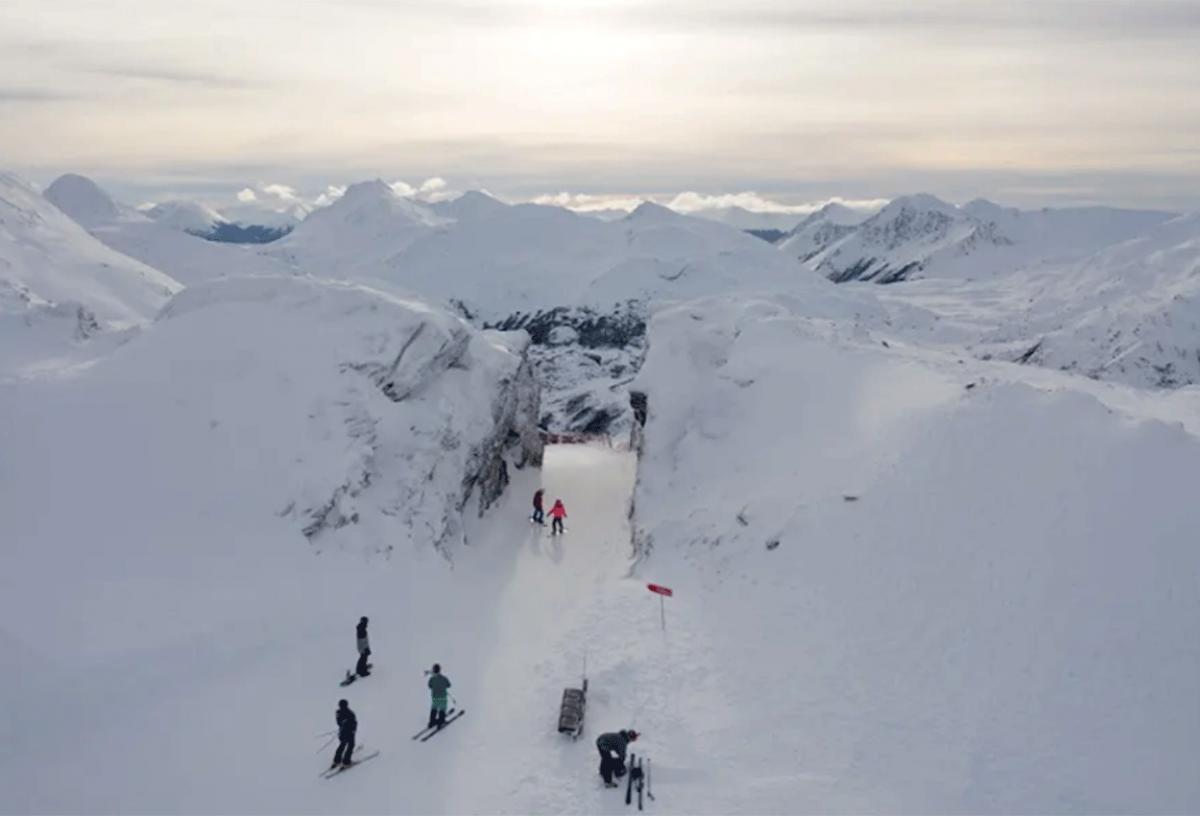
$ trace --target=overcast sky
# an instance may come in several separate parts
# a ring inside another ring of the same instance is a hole
[[[0,164],[43,182],[68,169],[86,173],[130,195],[154,198],[173,193],[230,195],[247,185],[281,183],[311,191],[361,178],[446,178],[452,188],[483,187],[515,199],[550,193],[605,195],[743,192],[791,203],[832,197],[869,198],[922,190],[960,201],[980,194],[1013,204],[1113,203],[1200,210],[1200,0],[446,0],[0,0]]]

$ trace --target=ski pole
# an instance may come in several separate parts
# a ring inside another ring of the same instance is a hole
[[[326,737],[332,735],[336,733],[336,729],[332,730],[313,735],[317,738]]]
[[[330,737],[329,740],[319,747],[315,753],[320,753],[326,749],[327,747],[331,745],[333,741],[337,738],[336,734]]]
[[[646,760],[646,781],[647,795],[651,802],[655,800],[652,790],[651,761],[648,757]]]

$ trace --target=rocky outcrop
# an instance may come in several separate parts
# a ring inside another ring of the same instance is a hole
[[[187,288],[164,309],[155,333],[172,328],[214,338],[201,357],[250,371],[281,386],[280,403],[267,413],[264,396],[246,410],[293,417],[289,451],[256,439],[266,457],[290,463],[287,478],[288,498],[277,514],[291,521],[317,549],[366,546],[385,554],[407,539],[418,546],[433,545],[450,558],[454,545],[465,543],[463,513],[483,513],[506,488],[509,468],[541,463],[542,447],[536,424],[541,402],[525,332],[480,331],[446,311],[362,286],[313,279],[265,277],[226,280]],[[220,332],[236,319],[255,338],[251,360]],[[202,373],[223,368],[216,362],[206,362]],[[205,321],[204,332],[186,326],[194,321]]]

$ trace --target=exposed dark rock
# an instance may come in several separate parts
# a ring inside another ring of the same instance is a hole
[[[241,244],[266,244],[278,240],[292,232],[292,227],[274,227],[259,225],[243,225],[225,222],[217,224],[208,232],[199,232],[189,231],[191,235],[215,242]]]

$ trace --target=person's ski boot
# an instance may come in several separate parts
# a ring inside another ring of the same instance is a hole
[[[607,788],[619,788],[619,783],[615,782],[605,782],[604,785]]]

